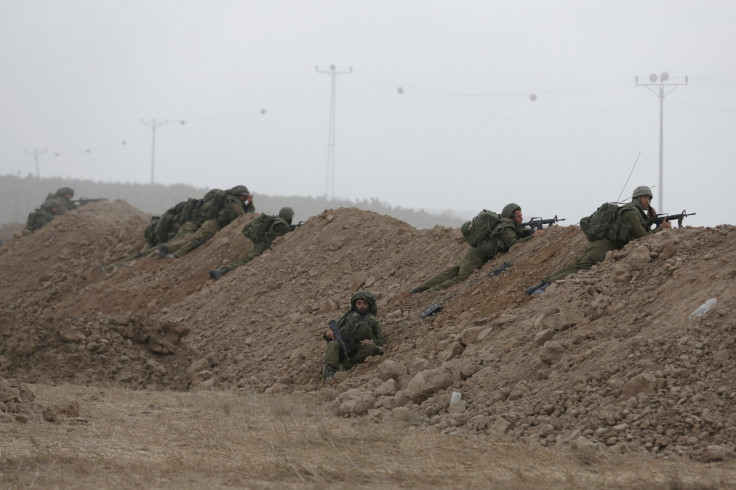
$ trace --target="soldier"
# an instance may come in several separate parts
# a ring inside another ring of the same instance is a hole
[[[625,230],[622,236],[615,240],[604,238],[590,242],[581,256],[571,265],[561,269],[543,278],[539,284],[525,290],[528,295],[542,294],[550,284],[580,271],[589,269],[594,265],[604,260],[608,251],[621,249],[630,241],[654,233],[659,232],[666,228],[671,228],[671,224],[666,220],[654,230],[650,230],[656,216],[656,211],[649,205],[653,196],[649,186],[638,186],[633,193],[631,202],[623,206],[617,211],[615,224],[623,225],[616,228]]]
[[[255,209],[253,205],[253,197],[245,186],[240,185],[226,191],[215,189],[208,192],[201,200],[189,199],[168,210],[162,217],[166,217],[166,230],[152,230],[150,225],[144,233],[148,241],[153,235],[168,236],[173,222],[182,222],[173,238],[167,242],[138,252],[132,257],[101,267],[101,272],[108,273],[138,258],[146,256],[158,249],[158,258],[178,258],[183,256],[205,243],[218,231],[239,216],[245,214],[246,209]],[[176,215],[171,211],[180,210],[180,215]]]
[[[276,238],[284,235],[292,230],[291,225],[294,213],[293,209],[289,207],[283,207],[279,212],[278,216],[273,216],[262,214],[257,218],[244,226],[242,233],[253,242],[254,246],[248,254],[240,260],[218,269],[209,270],[209,277],[216,280],[238,267],[249,262],[261,254],[268,249]]]
[[[69,187],[62,187],[55,192],[52,197],[56,198],[60,206],[65,210],[72,210],[76,208],[76,205],[72,201],[74,194],[74,190]]]
[[[216,192],[223,193],[219,190],[211,191],[212,195],[203,199],[203,203],[192,213],[192,219],[181,226],[177,235],[170,241],[159,246],[159,259],[167,256],[171,258],[180,258],[205,243],[218,231],[226,226],[235,219],[245,213],[247,209],[255,209],[252,203],[253,197],[244,186],[240,185],[223,192],[225,196],[219,196]]]
[[[27,219],[26,229],[31,232],[36,231],[53,220],[55,216],[63,214],[65,212],[57,198],[47,198],[41,206],[40,208],[30,213]]]
[[[328,342],[322,374],[324,381],[329,381],[340,368],[350,369],[353,365],[361,363],[369,356],[382,355],[385,341],[377,316],[377,306],[373,294],[367,291],[358,291],[351,297],[349,309],[335,327],[340,333],[344,346],[336,339],[332,328],[325,331],[322,337]]]
[[[420,293],[428,290],[432,292],[446,289],[467,279],[475,270],[480,268],[498,252],[505,253],[515,244],[527,241],[533,237],[530,229],[520,229],[518,225],[523,219],[521,208],[517,203],[509,203],[503,208],[500,219],[497,219],[498,215],[485,211],[479,214],[473,222],[473,226],[478,226],[477,220],[492,220],[491,225],[485,227],[485,235],[477,238],[474,246],[469,244],[458,265],[451,267],[411,290],[410,293]],[[466,223],[463,227],[463,234],[469,239],[466,230],[470,223]]]

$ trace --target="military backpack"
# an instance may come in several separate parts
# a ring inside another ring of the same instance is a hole
[[[614,203],[607,202],[600,205],[593,214],[580,220],[580,225],[581,229],[590,242],[606,238],[616,241],[621,239],[620,227],[618,222],[619,212],[621,207]]]
[[[217,218],[220,211],[223,207],[226,201],[227,195],[224,191],[217,189],[212,189],[202,198],[201,202],[196,209],[196,216],[193,220],[197,221],[200,225],[206,221]]]
[[[258,217],[245,225],[242,231],[243,235],[255,243],[262,241],[266,239],[266,234],[269,230],[272,224],[276,221],[277,217],[261,213]]]
[[[476,247],[490,236],[492,231],[501,222],[501,216],[494,212],[483,209],[474,219],[465,223],[461,226],[461,231],[467,242],[471,247]]]

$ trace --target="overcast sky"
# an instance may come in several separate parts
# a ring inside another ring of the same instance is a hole
[[[155,183],[225,188],[244,183],[257,194],[317,196],[329,194],[327,172],[332,79],[330,65],[337,67],[336,92],[334,196],[353,199],[377,198],[394,206],[475,213],[483,208],[499,210],[509,201],[521,203],[526,217],[559,215],[572,225],[602,202],[628,197],[636,185],[656,186],[654,204],[658,204],[660,105],[659,88],[642,86],[652,73],[669,73],[664,101],[664,210],[698,212],[687,223],[700,227],[735,222],[736,125],[736,2],[732,0],[504,0],[342,0],[241,0],[0,0],[0,175],[36,175],[34,151],[46,151],[38,157],[40,176],[145,183],[151,180],[152,122],[156,121]]]

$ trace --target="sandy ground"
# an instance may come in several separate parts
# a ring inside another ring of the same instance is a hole
[[[194,252],[180,259],[139,258],[107,275],[99,267],[130,256],[144,247],[142,233],[149,217],[123,201],[93,203],[64,215],[33,234],[16,237],[0,247],[0,265],[6,274],[0,286],[0,377],[28,384],[40,399],[78,400],[82,421],[70,425],[71,432],[86,431],[92,424],[114,424],[88,390],[98,390],[99,404],[121,393],[131,400],[138,396],[233,398],[233,403],[304,405],[330,423],[383,434],[386,427],[409,427],[420,442],[409,454],[426,444],[457,448],[458,455],[480,445],[513,447],[521,473],[500,481],[500,486],[587,486],[587,462],[568,476],[550,477],[549,485],[521,479],[526,460],[589,453],[622,473],[594,481],[605,486],[639,486],[639,467],[689,464],[687,474],[720,468],[722,477],[708,477],[711,486],[733,483],[732,465],[736,443],[736,359],[733,280],[736,275],[736,227],[674,229],[633,242],[591,270],[551,286],[544,295],[529,298],[523,290],[579,255],[587,242],[577,226],[551,228],[489,262],[464,283],[441,293],[409,294],[410,288],[458,261],[465,247],[458,229],[438,227],[421,231],[390,217],[352,208],[328,209],[282,239],[259,258],[214,282],[206,272],[243,256],[252,246],[239,231],[253,216],[243,216]],[[379,317],[389,342],[384,355],[338,375],[327,385],[319,377],[325,345],[321,335],[329,319],[341,317],[353,292],[370,289],[378,299]],[[17,431],[18,449],[33,443],[32,430],[51,429],[35,410],[21,423],[6,400],[7,427]],[[279,480],[274,470],[267,474],[286,485],[329,485],[344,482],[317,463],[304,461],[310,477]],[[359,472],[356,485],[447,486],[441,479],[415,480],[422,467],[409,468],[405,480],[372,479]],[[719,298],[716,308],[697,320],[687,314],[711,296]],[[474,460],[466,486],[482,485],[481,463]],[[651,470],[664,478],[656,483],[689,482],[679,473]],[[200,421],[224,416],[216,406],[201,409]],[[215,472],[192,470],[192,482],[212,481]],[[5,449],[4,475],[21,454]],[[118,472],[125,486],[138,486],[129,468]],[[438,302],[443,306],[437,314],[423,319],[419,312]],[[335,450],[326,441],[311,448],[323,457]],[[384,448],[366,435],[360,444],[380,453]],[[141,426],[155,428],[157,417],[153,411]],[[462,402],[449,407],[450,393],[461,392]],[[17,485],[27,485],[25,470],[17,470]],[[160,470],[173,479],[170,459]],[[218,486],[243,486],[218,479]],[[390,465],[389,450],[380,464]],[[491,274],[508,262],[501,274]]]

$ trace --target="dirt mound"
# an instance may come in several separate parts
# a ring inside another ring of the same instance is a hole
[[[89,383],[118,381],[133,385],[240,388],[259,391],[299,393],[323,389],[333,399],[336,413],[379,420],[395,418],[453,433],[485,433],[543,444],[596,445],[622,451],[648,451],[665,455],[684,454],[704,460],[731,458],[736,444],[736,415],[733,410],[736,363],[734,296],[729,288],[736,274],[736,227],[675,229],[634,242],[593,269],[551,286],[543,296],[529,298],[523,291],[546,274],[573,261],[587,243],[577,227],[555,227],[489,262],[467,281],[444,293],[408,294],[410,288],[457,261],[465,247],[458,229],[438,227],[420,231],[397,219],[352,208],[327,210],[277,241],[263,256],[215,281],[208,279],[207,271],[243,256],[251,246],[239,231],[252,216],[242,217],[183,259],[140,258],[106,275],[98,267],[129,256],[144,246],[141,234],[149,217],[120,201],[93,205],[68,213],[34,234],[15,240],[0,249],[0,262],[9,280],[0,289],[5,299],[0,328],[6,347],[0,354],[0,373],[30,380],[61,380]],[[380,320],[389,342],[385,354],[336,377],[326,386],[319,377],[325,345],[321,335],[328,321],[342,315],[353,292],[366,288],[377,296]],[[719,297],[718,307],[698,320],[687,315],[709,297]],[[421,319],[420,311],[441,301],[441,311]],[[461,393],[461,402],[449,406],[451,391]]]

